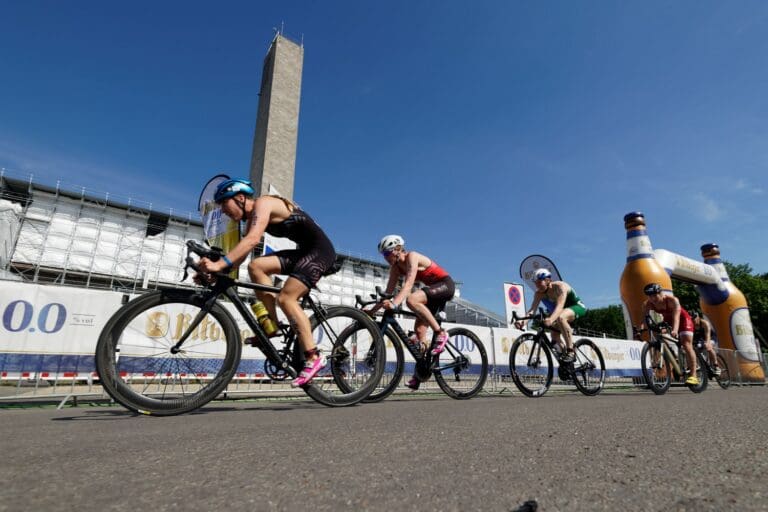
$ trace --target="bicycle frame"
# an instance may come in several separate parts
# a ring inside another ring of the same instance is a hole
[[[292,368],[289,362],[283,358],[248,307],[237,292],[237,288],[245,288],[264,292],[279,293],[281,288],[262,284],[241,282],[233,279],[226,274],[215,274],[216,283],[199,293],[205,298],[205,305],[192,321],[175,346],[171,349],[172,353],[178,352],[184,343],[195,330],[203,319],[210,311],[214,302],[223,296],[229,299],[256,336],[259,342],[256,346],[272,364],[285,371],[292,377],[297,377],[296,367]],[[330,331],[335,333],[325,317],[322,305],[316,304],[308,292],[302,300],[302,306],[308,306],[319,319]],[[295,341],[296,335],[292,328],[289,328],[285,339],[287,344]],[[300,352],[299,345],[297,342],[294,346],[294,353]],[[302,357],[295,357],[294,362],[302,361]]]

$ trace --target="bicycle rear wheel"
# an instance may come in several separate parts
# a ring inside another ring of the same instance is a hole
[[[590,396],[597,395],[603,389],[605,374],[605,363],[601,352],[594,342],[588,339],[581,339],[575,342],[575,360],[573,364],[573,368],[574,382],[577,388],[584,394]]]
[[[717,358],[718,365],[721,371],[720,375],[715,377],[718,384],[722,389],[727,389],[731,384],[731,380],[727,363],[722,356],[718,353]]]
[[[671,382],[671,375],[672,371],[669,363],[666,358],[662,356],[661,350],[652,348],[650,343],[645,343],[641,352],[641,370],[646,383],[655,394],[660,395],[666,393],[670,386]]]
[[[311,319],[312,334],[318,348],[328,358],[328,365],[307,385],[302,388],[315,401],[328,406],[346,406],[355,404],[367,398],[376,388],[382,376],[386,359],[385,345],[377,324],[366,314],[357,309],[344,306],[326,307],[322,315],[314,315]],[[303,365],[303,354],[297,354],[295,365]]]
[[[165,416],[185,413],[200,407],[216,397],[226,388],[238,366],[241,350],[240,334],[235,321],[226,309],[217,302],[206,306],[206,297],[197,290],[171,290],[149,292],[134,299],[118,310],[106,324],[98,339],[95,357],[97,371],[103,387],[114,400],[130,410],[140,413]],[[190,330],[190,325],[194,329],[178,351],[173,348],[182,336]],[[211,308],[203,317],[205,307]]]
[[[488,358],[484,347],[481,341],[475,333],[465,328],[452,328],[447,331],[449,338],[443,351],[437,356],[433,356],[433,362],[436,366],[433,371],[438,385],[447,395],[455,399],[468,399],[477,395],[482,389],[487,378],[488,370]]]
[[[525,333],[516,339],[510,350],[510,372],[515,384],[522,393],[530,397],[540,397],[549,389],[553,376],[552,357],[547,347],[538,341],[535,335],[531,333]]]

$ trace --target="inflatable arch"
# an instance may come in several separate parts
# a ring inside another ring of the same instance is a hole
[[[745,297],[730,281],[716,244],[701,245],[702,263],[662,249],[653,250],[646,229],[644,215],[640,212],[631,212],[624,217],[627,243],[627,261],[620,280],[620,288],[628,339],[633,339],[632,326],[643,322],[644,286],[651,283],[658,283],[670,294],[672,289],[671,277],[695,284],[699,293],[701,309],[712,325],[716,333],[720,348],[734,350],[736,354],[729,364],[737,364],[743,381],[765,382],[765,375],[761,362],[762,355],[756,342]]]

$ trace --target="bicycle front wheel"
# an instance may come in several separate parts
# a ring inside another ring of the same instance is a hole
[[[454,328],[447,331],[449,338],[443,351],[438,356],[434,356],[433,365],[437,365],[433,370],[438,386],[449,396],[455,399],[468,399],[474,397],[482,390],[488,375],[488,360],[484,345],[475,333],[465,328]]]
[[[394,356],[394,361],[389,352],[386,357],[384,372],[377,386],[364,401],[370,403],[382,401],[394,392],[398,386],[404,370],[404,351],[398,337],[392,329],[388,329],[384,336],[385,345],[387,352],[391,346]],[[347,385],[346,378],[346,371],[342,365],[332,364],[331,368],[334,379],[338,387],[349,392],[353,390]],[[338,343],[343,346],[348,342],[344,341],[359,330],[358,324],[351,324],[340,333],[338,337]],[[375,348],[375,345],[371,345],[371,349]]]
[[[130,410],[140,413],[166,416],[188,412],[200,407],[216,397],[226,388],[238,366],[241,350],[240,334],[236,323],[227,310],[217,302],[206,304],[206,297],[198,291],[169,289],[146,293],[131,301],[117,311],[109,320],[99,336],[95,357],[96,367],[102,386],[114,400]],[[179,348],[175,347],[181,337],[189,332],[188,338]]]
[[[540,397],[550,388],[553,376],[552,356],[547,347],[539,341],[533,333],[525,333],[516,339],[510,350],[510,371],[514,383],[523,394],[529,397]]]
[[[328,365],[307,385],[302,388],[315,401],[328,406],[347,406],[361,402],[373,392],[381,379],[386,361],[385,345],[377,324],[366,314],[354,308],[343,306],[326,307],[322,313],[311,318],[312,335],[319,350],[327,357]],[[304,364],[298,353],[297,364]]]
[[[581,339],[575,342],[575,360],[573,364],[574,383],[579,390],[584,394],[590,396],[597,395],[603,389],[605,374],[605,363],[601,352],[594,342],[588,339]]]
[[[652,348],[650,343],[645,343],[641,352],[641,370],[645,381],[648,386],[655,394],[660,395],[666,393],[670,386],[671,382],[671,375],[672,371],[668,360],[664,357],[659,349]]]
[[[723,389],[727,389],[731,384],[731,380],[729,372],[728,366],[723,357],[719,353],[717,356],[717,362],[721,372],[719,376],[716,375],[715,378],[719,386]]]
[[[695,352],[695,360],[697,364],[696,375],[699,382],[695,385],[686,385],[693,393],[700,393],[706,390],[708,383],[708,374],[706,370],[706,363],[702,354]],[[684,355],[681,358],[684,365],[687,360]]]

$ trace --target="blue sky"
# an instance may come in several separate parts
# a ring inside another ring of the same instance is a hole
[[[519,261],[533,252],[549,256],[590,307],[619,303],[618,283],[625,257],[624,213],[645,211],[653,245],[699,259],[699,245],[715,241],[726,259],[768,273],[768,246],[764,222],[768,217],[768,3],[758,1],[594,2],[433,1],[336,2],[19,2],[0,0],[0,166],[46,183],[62,182],[144,200],[159,208],[193,212],[202,184],[219,170],[242,176],[248,172],[263,59],[276,26],[284,22],[286,35],[304,38],[305,54],[295,198],[326,229],[339,250],[374,257],[377,240],[386,233],[403,234],[409,247],[432,257],[462,282],[463,296],[499,313],[503,310],[502,282],[518,280]]]

